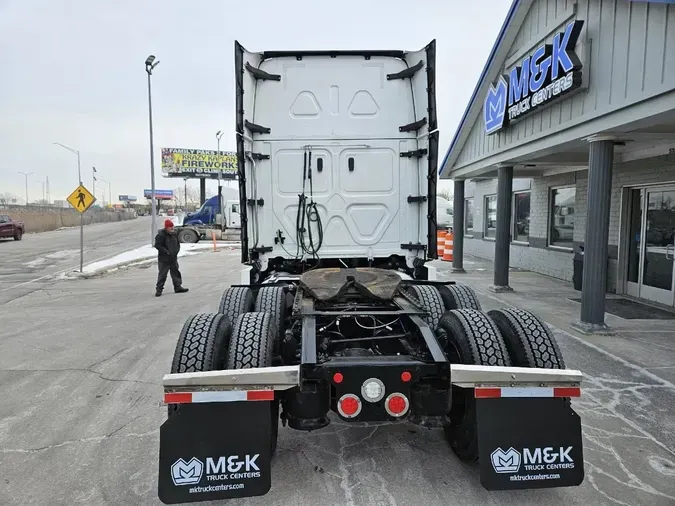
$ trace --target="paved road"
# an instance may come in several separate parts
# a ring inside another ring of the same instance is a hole
[[[3,305],[0,332],[0,382],[3,400],[0,404],[0,505],[159,505],[156,495],[158,428],[165,419],[166,409],[161,404],[160,379],[168,370],[178,334],[187,315],[215,310],[222,289],[238,279],[239,251],[222,251],[184,258],[181,263],[189,293],[177,295],[170,292],[158,299],[152,296],[155,268],[135,268],[94,279],[62,281]],[[583,419],[585,436],[586,481],[578,488],[514,492],[488,492],[481,488],[476,468],[460,464],[446,444],[440,430],[423,430],[408,424],[382,426],[333,424],[309,435],[281,427],[278,453],[273,463],[273,487],[267,496],[230,502],[237,505],[423,505],[427,506],[520,504],[525,505],[558,504],[586,506],[610,504],[664,506],[675,502],[675,458],[669,425],[675,411],[675,387],[583,340],[560,331],[556,332],[569,368],[582,368],[588,381],[585,395],[574,405]],[[486,309],[504,304],[485,294],[480,295]]]
[[[80,227],[75,227],[54,231],[24,235],[22,241],[0,240],[0,304],[27,294],[50,285],[53,281],[54,276],[67,271],[79,268],[80,242]],[[84,227],[84,264],[113,256],[123,251],[144,245],[150,241],[150,217],[141,217],[136,219],[122,222],[92,224]]]

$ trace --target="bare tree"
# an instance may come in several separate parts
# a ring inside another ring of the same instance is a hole
[[[0,193],[0,205],[8,205],[13,204],[17,202],[17,197],[13,194],[9,192],[2,192],[4,193]]]
[[[453,197],[453,193],[451,190],[447,189],[441,189],[437,191],[437,196],[445,199],[449,201],[452,201]]]
[[[175,206],[181,208],[199,206],[199,191],[193,187],[187,186],[187,195],[185,186],[176,187],[173,191]]]

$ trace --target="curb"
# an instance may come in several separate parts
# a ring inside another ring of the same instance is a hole
[[[157,262],[157,256],[133,259],[109,266],[93,272],[80,272],[76,270],[71,272],[67,272],[62,275],[64,279],[88,279],[101,276],[107,273],[118,270]],[[222,242],[217,244],[216,252],[224,250],[234,250],[241,249],[241,243],[226,243]],[[182,257],[193,256],[205,253],[211,253],[215,252],[211,249],[204,248],[199,250],[186,252]],[[98,262],[93,262],[87,265],[90,265]]]

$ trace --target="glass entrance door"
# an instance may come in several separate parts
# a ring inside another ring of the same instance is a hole
[[[674,273],[675,243],[675,186],[631,190],[631,196],[630,250],[628,257],[628,294],[667,305],[675,305],[675,277]]]

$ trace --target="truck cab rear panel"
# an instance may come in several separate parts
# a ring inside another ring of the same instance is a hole
[[[237,146],[242,212],[242,262],[279,257],[290,259],[315,256],[323,258],[386,258],[394,255],[425,260],[436,257],[436,173],[438,142],[435,96],[435,45],[433,41],[425,48],[417,52],[388,51],[248,52],[238,43],[234,44],[237,85]],[[315,211],[304,236],[298,234],[298,216],[305,211],[297,195],[304,195]],[[302,247],[311,240],[317,251]]]

